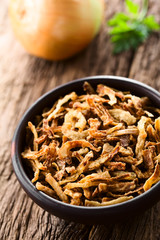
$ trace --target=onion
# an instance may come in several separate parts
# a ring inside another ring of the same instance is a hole
[[[59,60],[68,58],[79,52],[87,46],[97,33],[101,25],[103,17],[104,7],[104,0],[10,0],[9,13],[11,19],[11,23],[15,34],[17,38],[28,52],[39,57],[51,60]]]

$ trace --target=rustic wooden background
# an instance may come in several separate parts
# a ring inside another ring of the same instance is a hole
[[[130,77],[146,83],[160,91],[160,34],[154,34],[142,45],[138,48],[136,52],[130,51],[113,57],[111,47],[107,33],[107,28],[105,22],[99,34],[92,42],[87,49],[77,56],[69,60],[60,62],[50,62],[28,55],[14,38],[8,18],[7,6],[8,2],[5,0],[0,0],[0,17],[0,239],[14,240],[19,239],[28,240],[33,239],[37,240],[41,239],[72,240],[77,239],[88,240],[141,240],[160,240],[160,202],[142,215],[133,219],[126,223],[120,223],[115,225],[101,226],[88,226],[65,221],[47,213],[33,202],[22,189],[16,178],[12,168],[10,154],[11,140],[17,124],[26,109],[40,96],[56,86],[80,77],[104,74]],[[106,5],[105,20],[109,19],[115,12],[123,9],[123,0],[106,0]],[[149,8],[149,12],[156,14],[156,18],[160,23],[160,6],[159,1],[150,0]]]

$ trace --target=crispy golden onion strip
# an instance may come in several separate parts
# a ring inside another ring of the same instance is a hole
[[[69,110],[67,114],[66,114],[64,118],[64,122],[63,126],[64,128],[66,127],[68,129],[73,129],[78,128],[80,132],[86,127],[86,120],[84,116],[81,112],[77,110],[72,109],[70,110]]]
[[[131,115],[129,111],[125,111],[121,109],[110,109],[109,112],[110,113],[112,117],[121,122],[122,121],[124,121],[129,127],[129,125],[133,125],[136,121],[136,118],[132,115]]]
[[[55,177],[52,177],[50,173],[46,174],[45,173],[45,178],[46,182],[48,182],[52,187],[55,191],[61,200],[65,202],[68,202],[68,198],[66,194],[62,191],[62,189],[58,183],[54,178]]]
[[[81,173],[85,172],[86,169],[88,169],[88,166],[90,158],[94,157],[93,156],[93,152],[91,150],[89,153],[88,152],[78,166],[76,171],[73,175],[69,177],[64,180],[60,181],[59,184],[61,185],[65,184],[69,182],[76,181]]]
[[[147,179],[143,187],[144,191],[146,191],[150,189],[153,184],[157,183],[160,179],[160,168],[157,160],[157,163],[155,167],[154,173]]]
[[[97,159],[93,161],[91,161],[88,167],[89,170],[93,170],[99,168],[100,166],[108,161],[112,161],[110,160],[118,153],[120,148],[118,147],[120,146],[116,146],[112,151],[112,152],[105,154],[101,156]]]
[[[103,103],[99,103],[95,102],[95,99],[91,97],[88,97],[87,100],[87,102],[91,108],[91,111],[92,109],[94,113],[95,112],[102,121],[104,126],[108,126],[108,125],[113,123],[113,120],[108,110],[106,109],[108,108],[103,108],[105,107],[101,104]]]
[[[99,152],[101,148],[102,147],[95,148],[92,144],[85,140],[75,140],[73,141],[69,141],[63,144],[61,148],[59,150],[59,158],[63,160],[64,159],[70,158],[71,156],[71,152],[69,151],[73,148],[78,147],[84,148],[87,147],[97,152]]]
[[[94,207],[99,206],[107,206],[116,204],[124,202],[129,200],[133,198],[132,196],[122,196],[124,197],[120,197],[116,199],[114,199],[110,201],[105,202],[101,202],[101,203],[97,201],[90,201],[86,199],[85,202],[85,206],[96,206]]]
[[[117,99],[115,95],[116,95],[115,92],[116,91],[114,91],[110,88],[101,84],[100,83],[97,87],[97,92],[98,92],[100,96],[105,96],[105,95],[109,97],[110,101],[107,103],[110,104],[111,106],[114,105],[116,102],[117,104]]]
[[[55,195],[55,191],[48,187],[44,185],[39,182],[36,182],[36,186],[37,190],[41,191],[52,197],[56,196]]]
[[[63,98],[59,100],[58,101],[58,102],[55,109],[54,108],[53,112],[51,112],[47,118],[48,121],[51,121],[52,118],[55,118],[61,109],[62,105],[63,105],[71,99],[71,100],[75,100],[77,97],[76,93],[74,92],[71,93],[67,95]]]
[[[145,142],[147,135],[145,128],[147,127],[145,127],[148,122],[150,122],[150,119],[144,116],[142,116],[138,123],[138,127],[139,133],[137,140],[136,149],[135,149],[137,160],[138,158],[138,164],[142,163],[143,162],[142,151],[144,148]]]
[[[34,136],[33,145],[33,147],[34,151],[38,151],[38,143],[36,141],[38,137],[38,134],[35,126],[30,122],[28,122],[28,126],[31,130]]]

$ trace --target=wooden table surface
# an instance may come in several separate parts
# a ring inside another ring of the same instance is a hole
[[[51,62],[36,58],[27,54],[16,40],[13,35],[8,18],[7,5],[7,0],[1,0],[0,15],[0,239],[13,240],[17,239],[30,240],[48,239],[67,240],[73,239],[96,240],[137,240],[141,239],[146,240],[160,240],[160,202],[143,214],[132,219],[126,223],[119,223],[115,225],[101,226],[95,226],[79,224],[65,221],[49,214],[34,203],[23,190],[17,180],[12,168],[10,153],[11,141],[13,134],[18,122],[27,108],[41,95],[59,85],[80,77],[98,75],[112,75],[129,77],[148,84],[160,91],[160,34],[152,34],[148,40],[138,48],[136,52],[131,51],[115,56],[112,55],[112,50],[107,33],[107,29],[104,23],[100,32],[90,45],[85,50],[75,57],[69,60],[58,62]],[[115,12],[123,9],[123,0],[106,1],[105,20],[109,19]],[[149,8],[149,12],[156,14],[156,18],[160,23],[160,6],[159,1],[150,0]]]

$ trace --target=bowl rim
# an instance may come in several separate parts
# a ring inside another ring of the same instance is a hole
[[[39,97],[25,112],[21,118],[18,124],[16,129],[12,140],[11,153],[12,163],[14,171],[21,185],[31,198],[33,197],[39,202],[43,201],[47,202],[50,206],[54,203],[55,205],[65,207],[72,209],[78,210],[89,211],[95,212],[105,210],[103,209],[112,210],[123,207],[124,205],[129,207],[130,205],[131,204],[149,197],[151,194],[151,192],[157,192],[157,190],[160,186],[160,182],[157,183],[153,186],[147,191],[140,195],[135,197],[135,198],[119,203],[106,206],[79,206],[66,203],[51,197],[41,191],[38,191],[27,175],[22,166],[21,160],[19,158],[18,152],[18,148],[17,144],[19,139],[21,127],[24,120],[29,114],[32,109],[38,104],[51,94],[61,89],[76,83],[79,82],[83,82],[88,80],[103,79],[110,79],[119,80],[126,83],[128,82],[136,85],[146,89],[149,92],[153,93],[157,98],[160,102],[160,93],[156,90],[148,85],[133,79],[119,76],[107,75],[98,75],[96,76],[92,76],[80,78],[61,85],[56,87]],[[66,94],[68,93],[67,91]]]

